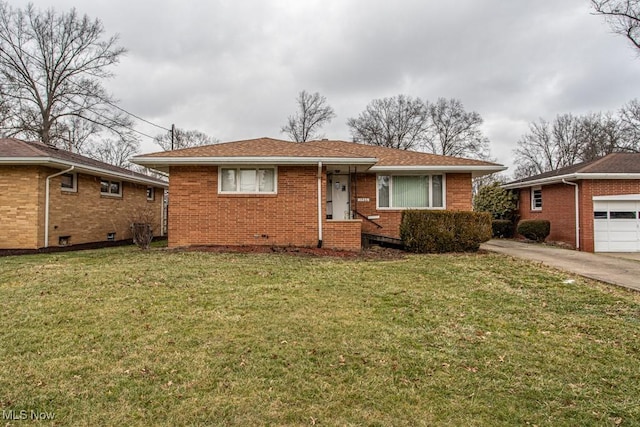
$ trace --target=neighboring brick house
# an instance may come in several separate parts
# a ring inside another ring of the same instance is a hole
[[[55,246],[63,246],[132,238],[130,222],[143,213],[151,216],[159,234],[162,230],[163,201],[166,182],[76,154],[48,146],[38,142],[28,142],[15,139],[0,139],[0,249],[37,249]]]
[[[169,247],[203,245],[228,245],[321,246],[338,249],[359,250],[363,232],[398,239],[401,213],[405,209],[472,210],[472,178],[506,169],[494,163],[337,141],[326,140],[298,143],[267,138],[261,138],[137,156],[132,161],[170,174]]]
[[[551,233],[547,240],[564,242],[580,250],[590,252],[640,252],[640,153],[614,153],[592,161],[533,176],[506,184],[502,188],[519,191],[519,212],[521,220],[530,219],[545,219],[551,222]]]

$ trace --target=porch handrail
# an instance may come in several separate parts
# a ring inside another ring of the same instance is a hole
[[[354,210],[354,213],[369,222],[373,224],[378,228],[383,228],[383,226],[374,221],[370,219],[365,215],[364,215],[356,210]]]

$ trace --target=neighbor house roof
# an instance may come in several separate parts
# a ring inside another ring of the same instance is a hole
[[[583,179],[640,179],[640,153],[612,153],[600,158],[566,167],[510,182],[502,186],[504,189],[511,189],[522,188],[547,184],[559,183],[565,180],[573,181]]]
[[[112,165],[75,153],[49,146],[39,142],[30,142],[12,138],[1,138],[0,143],[0,165],[33,165],[46,166],[63,170],[74,166],[74,171],[132,182],[163,187],[168,187],[168,182],[150,176]]]
[[[196,165],[253,164],[316,164],[320,162],[327,164],[359,165],[363,168],[373,171],[408,170],[439,170],[472,172],[478,175],[500,171],[506,168],[496,163],[382,147],[343,141],[325,140],[300,143],[269,138],[260,138],[154,153],[136,157],[131,160],[139,164],[166,171],[170,165]]]

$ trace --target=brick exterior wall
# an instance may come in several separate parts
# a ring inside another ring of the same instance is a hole
[[[397,209],[386,209],[380,210],[376,209],[377,185],[377,179],[375,174],[358,174],[352,181],[352,195],[351,206],[365,216],[377,215],[381,218],[373,220],[383,228],[379,228],[365,219],[362,223],[362,231],[366,233],[377,234],[392,237],[399,238],[399,229],[403,210]],[[446,200],[446,210],[472,211],[472,182],[470,173],[445,174]],[[366,202],[358,201],[358,198],[370,199]]]
[[[570,185],[560,184],[542,186],[542,210],[531,210],[531,188],[521,189],[520,194],[519,208],[520,220],[527,220],[534,219],[549,220],[551,224],[550,236],[546,240],[551,241],[563,242],[575,247],[575,202],[574,187]]]
[[[323,229],[323,247],[334,249],[357,251],[361,249],[361,240],[362,220],[329,220],[324,222]]]
[[[575,230],[575,200],[574,187],[566,184],[555,184],[542,187],[542,211],[531,211],[531,188],[520,189],[519,208],[521,219],[548,219],[551,223],[551,233],[547,240],[563,242],[576,247]],[[640,194],[640,180],[581,180],[579,181],[580,251],[594,252],[593,196],[599,196],[634,194]]]
[[[277,195],[218,195],[218,168],[214,166],[199,166],[197,167],[170,167],[169,236],[169,247],[176,247],[198,245],[237,245],[316,246],[318,241],[317,166],[279,166],[277,172]],[[323,178],[323,193],[326,185]]]
[[[38,197],[38,190],[39,168],[34,166],[0,166],[0,249],[38,249],[38,235],[40,216],[40,207]]]
[[[218,195],[218,168],[214,166],[177,166],[170,169],[169,236],[169,247],[208,245],[261,245],[314,247],[318,241],[317,178],[317,166],[278,166],[278,189],[276,195]],[[376,176],[372,174],[359,174],[351,179],[351,205],[364,215],[380,215],[380,219],[374,221],[384,227],[379,229],[369,221],[357,219],[351,220],[326,220],[326,170],[323,170],[321,187],[322,195],[323,247],[348,250],[360,250],[362,232],[398,237],[402,210],[376,210]],[[446,201],[448,210],[472,210],[471,174],[446,174]],[[369,202],[357,202],[356,198],[368,198]]]
[[[61,190],[61,177],[53,177],[50,182],[49,246],[58,246],[60,237],[69,236],[68,243],[72,245],[104,241],[107,241],[107,233],[115,232],[115,240],[126,240],[132,237],[130,227],[131,220],[148,210],[154,224],[155,234],[159,234],[161,224],[163,188],[156,188],[154,201],[146,200],[146,186],[126,182],[122,182],[122,197],[104,196],[100,194],[100,177],[77,173],[77,192],[69,192]],[[0,234],[0,249],[35,249],[44,247],[46,177],[61,171],[43,167],[12,167],[11,174],[0,171],[0,218],[3,224]],[[3,191],[5,186],[12,191]]]

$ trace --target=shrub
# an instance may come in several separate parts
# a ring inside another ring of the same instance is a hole
[[[498,181],[486,186],[480,188],[474,198],[473,203],[474,211],[479,212],[489,212],[494,220],[515,220],[517,215],[517,211],[518,194],[512,191],[503,189]]]
[[[497,220],[492,220],[492,236],[500,238],[509,238],[513,237],[514,231],[514,225],[512,221],[499,219]]]
[[[129,213],[129,218],[133,243],[140,248],[144,250],[148,250],[153,239],[153,231],[156,227],[154,210],[149,205],[141,209],[134,210]]]
[[[409,210],[403,212],[400,228],[400,236],[407,251],[423,253],[466,252],[478,250],[481,243],[491,239],[491,216],[487,213],[452,211],[425,211]]]
[[[543,242],[547,238],[550,233],[550,221],[546,220],[523,220],[518,224],[517,231],[518,233],[528,239],[533,240],[539,242]]]

